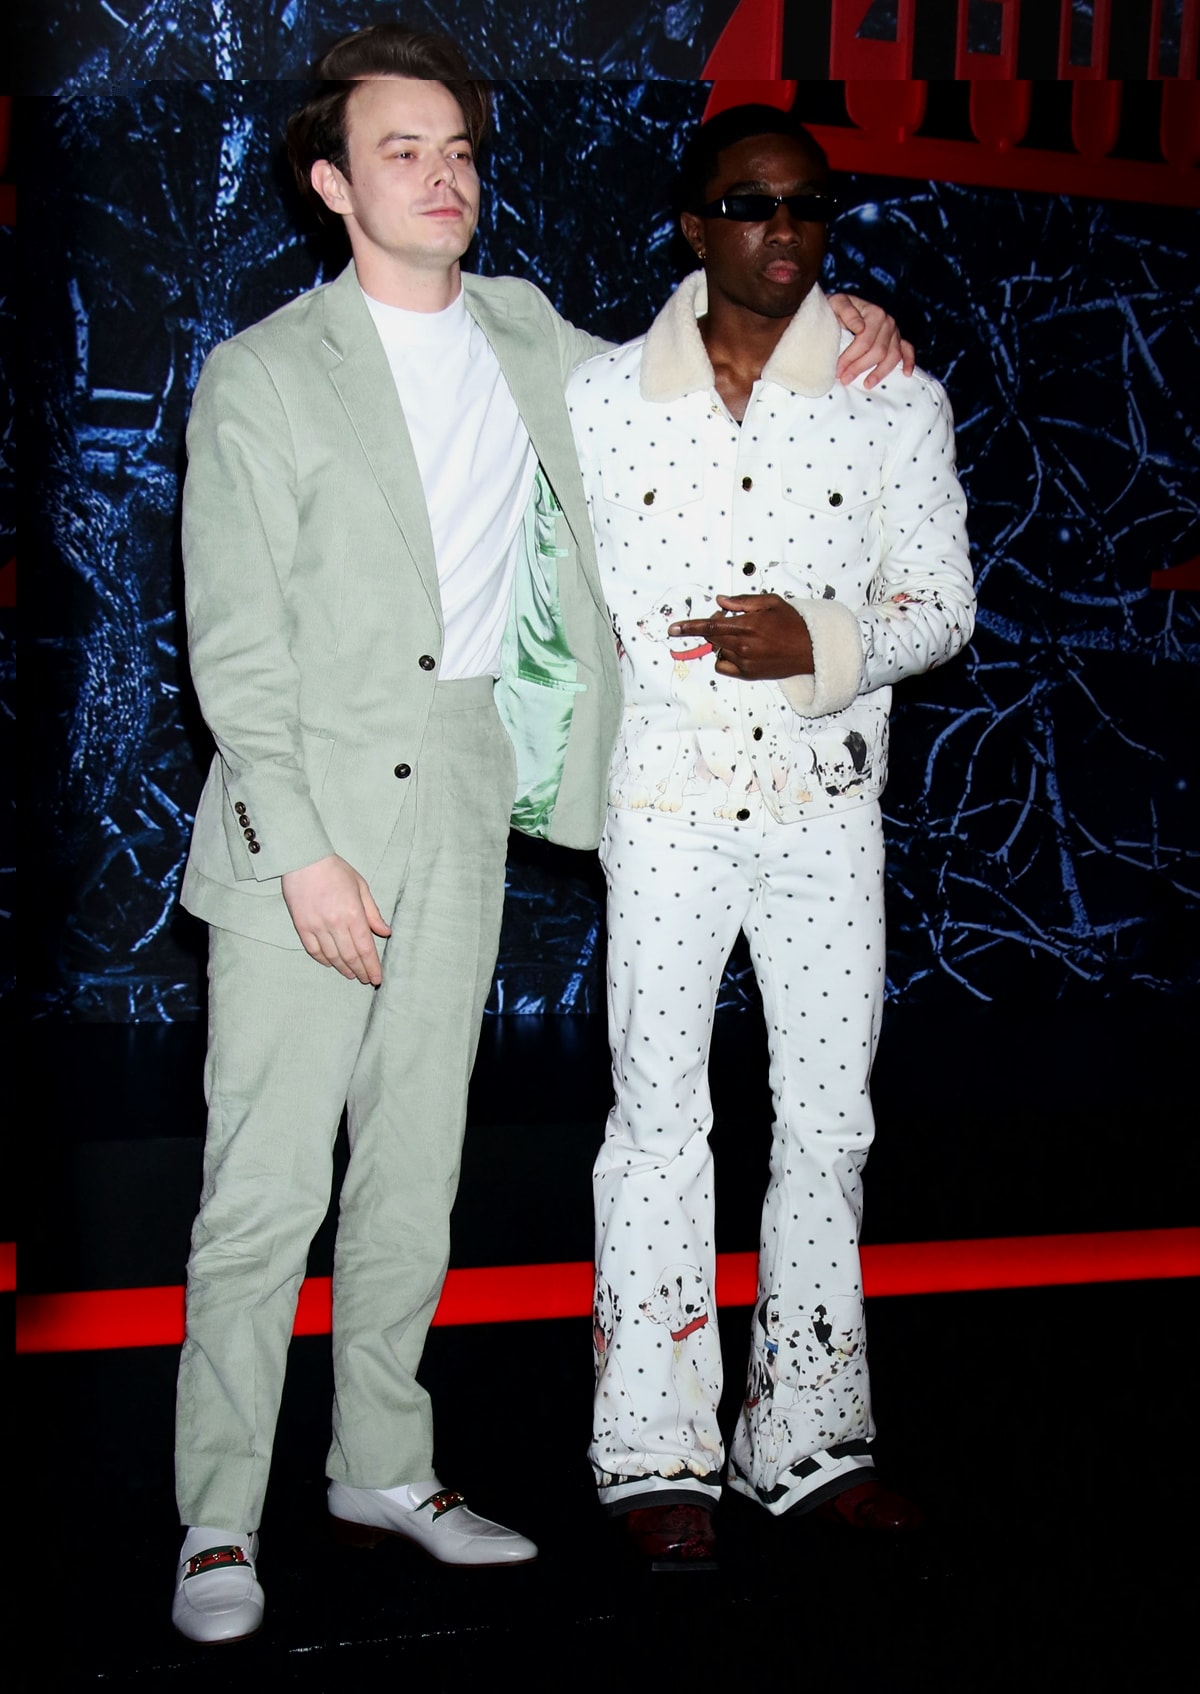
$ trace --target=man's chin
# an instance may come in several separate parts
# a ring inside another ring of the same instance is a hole
[[[455,262],[463,256],[469,247],[474,236],[474,227],[465,230],[462,226],[447,226],[437,239],[427,241],[414,251],[410,249],[405,256],[409,262],[420,268],[436,268]]]
[[[815,280],[799,279],[786,285],[781,284],[769,286],[755,302],[755,309],[763,316],[773,319],[786,319],[795,315],[814,286]]]

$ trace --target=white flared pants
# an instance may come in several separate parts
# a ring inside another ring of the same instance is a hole
[[[708,824],[656,811],[611,810],[601,852],[609,887],[608,993],[615,1100],[594,1172],[597,1281],[595,1324],[597,1383],[591,1459],[604,1504],[618,1511],[656,1496],[717,1492],[726,1460],[717,1415],[723,1377],[715,1303],[714,1194],[708,1061],[716,1001],[725,963],[740,930],[747,936],[766,1016],[775,1120],[761,1232],[747,1387],[730,1455],[729,1482],[776,1513],[845,1484],[847,1470],[870,1468],[871,1419],[858,1245],[862,1173],[874,1127],[868,1089],[885,989],[883,842],[879,804],[873,802],[807,823]]]

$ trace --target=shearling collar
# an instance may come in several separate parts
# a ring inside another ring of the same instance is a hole
[[[666,403],[698,389],[711,390],[714,384],[713,372],[696,320],[707,311],[707,285],[703,269],[687,276],[655,319],[645,339],[640,374],[640,393],[645,400]],[[834,384],[842,334],[835,316],[820,288],[813,286],[764,367],[761,377],[807,397],[823,396]]]

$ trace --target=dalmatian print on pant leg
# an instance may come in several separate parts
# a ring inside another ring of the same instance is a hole
[[[873,1436],[858,1242],[862,1207],[861,1177],[874,1129],[868,1086],[883,1005],[885,961],[882,828],[879,807],[874,803],[809,825],[783,825],[770,834],[787,842],[787,860],[770,859],[763,876],[763,897],[746,930],[766,1015],[775,1121],[759,1248],[759,1278],[745,1406],[734,1435],[730,1483],[779,1514],[849,1470],[872,1468],[868,1445]]]
[[[615,1100],[595,1167],[597,1306],[610,1330],[599,1363],[591,1457],[604,1504],[617,1505],[646,1493],[717,1492],[726,1458],[715,1416],[723,1383],[713,1286],[715,1272],[713,1168],[708,1139],[712,1121],[707,1069],[713,1017],[723,967],[749,901],[741,868],[716,846],[728,844],[729,826],[697,826],[653,809],[613,810],[600,851],[609,881],[608,994]]]
[[[762,1238],[764,1296],[777,1286],[786,1314],[821,1302],[846,1330],[844,1302],[858,1291],[858,1177],[872,1128],[866,1087],[884,981],[879,807],[867,804],[807,826],[761,817],[747,830],[652,812],[611,811],[602,852],[609,883],[609,1007],[616,1099],[595,1169],[599,1333],[596,1411],[591,1456],[604,1503],[613,1506],[650,1492],[716,1489],[724,1460],[716,1418],[722,1382],[712,1292],[715,1264],[708,1058],[716,998],[724,965],[739,929],[747,930],[768,1011],[777,1124]],[[837,1441],[871,1433],[859,1322],[826,1353],[834,1322],[801,1384],[798,1347],[787,1334],[769,1399],[774,1422],[762,1449],[772,1477],[767,1492],[834,1427]],[[844,1351],[852,1362],[842,1384],[828,1362]],[[763,1462],[747,1455],[748,1476],[764,1480]]]

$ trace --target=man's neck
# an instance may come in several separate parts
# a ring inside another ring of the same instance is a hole
[[[718,298],[710,301],[706,314],[698,321],[702,337],[712,365],[735,369],[752,383],[758,378],[792,321],[793,317],[771,318],[730,304]]]
[[[710,304],[708,312],[699,321],[699,328],[714,374],[715,387],[732,416],[740,420],[744,414],[753,387],[793,319],[789,317],[776,319],[740,309],[719,300]]]
[[[372,249],[366,254],[355,252],[354,259],[359,283],[365,294],[384,304],[422,313],[435,313],[446,309],[458,298],[462,287],[460,267],[457,261],[447,267],[416,268],[399,265]]]

